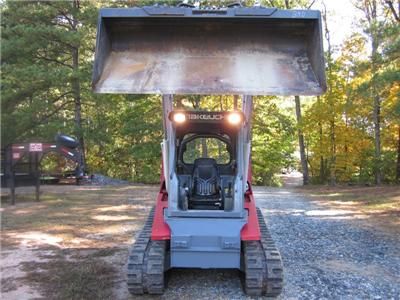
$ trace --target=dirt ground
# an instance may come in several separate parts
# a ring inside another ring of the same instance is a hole
[[[143,185],[106,187],[94,186],[42,186],[41,202],[34,202],[34,188],[17,188],[17,205],[11,207],[7,202],[9,193],[8,189],[1,189],[1,299],[8,299],[126,299],[130,297],[125,286],[125,264],[129,246],[134,240],[135,233],[140,229],[153,203],[159,186]],[[399,233],[398,205],[400,201],[400,187],[372,188],[367,187],[336,190],[324,188],[309,189],[290,187],[300,193],[304,193],[312,201],[329,210],[339,209],[348,211],[348,218],[359,218],[374,215],[367,223],[377,224],[390,235]],[[369,201],[374,204],[373,209],[365,209],[365,203],[353,195],[366,199],[360,195],[369,195]],[[395,204],[385,215],[386,205],[379,207],[379,199],[387,199],[382,202]],[[377,197],[371,198],[373,193]]]
[[[301,193],[319,206],[325,207],[334,213],[342,212],[342,217],[352,220],[364,220],[363,226],[374,228],[390,234],[400,235],[400,186],[387,186],[373,186],[320,186],[298,187],[294,189],[297,193]]]
[[[123,271],[129,245],[134,241],[134,233],[140,229],[154,201],[158,186],[133,185],[133,186],[102,187],[96,186],[42,186],[41,202],[33,202],[33,188],[17,188],[17,205],[11,206],[5,203],[8,197],[8,189],[2,189],[1,275],[1,291],[2,299],[33,299],[37,298],[58,299],[102,299],[113,298],[124,299],[128,298]]]

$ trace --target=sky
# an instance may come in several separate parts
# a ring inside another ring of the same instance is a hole
[[[356,25],[359,19],[363,17],[363,12],[358,9],[354,7],[353,3],[361,0],[324,0],[324,2],[328,12],[328,27],[331,34],[331,43],[333,46],[340,47],[344,40],[351,35],[351,33],[361,30]],[[315,9],[323,10],[322,0],[317,0],[312,8]]]

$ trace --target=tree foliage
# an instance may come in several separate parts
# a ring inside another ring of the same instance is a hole
[[[124,7],[153,4],[155,1],[74,1],[2,1],[1,6],[1,54],[1,141],[2,145],[32,139],[52,140],[56,133],[61,132],[77,136],[85,146],[86,159],[90,171],[140,182],[156,182],[160,176],[161,156],[160,143],[162,136],[161,96],[157,95],[150,96],[96,95],[91,92],[91,76],[94,54],[97,14],[100,6],[113,6]],[[320,97],[302,98],[302,119],[297,123],[293,99],[273,97],[255,97],[252,155],[254,181],[260,184],[278,184],[276,176],[284,168],[297,167],[298,132],[303,134],[307,162],[313,181],[321,183],[352,182],[375,182],[379,173],[383,182],[394,182],[400,180],[400,77],[399,65],[400,41],[399,10],[393,1],[364,0],[356,3],[366,14],[360,25],[364,33],[354,33],[337,51],[326,49],[328,92]],[[189,109],[230,110],[234,108],[234,98],[230,96],[178,96],[175,105]],[[277,7],[308,8],[316,1],[263,0],[259,1],[245,0],[242,5],[258,4]],[[194,1],[205,6],[226,4],[230,1]],[[163,4],[176,5],[179,1],[170,0]],[[334,28],[325,27],[325,32],[330,29],[330,36],[335,34]]]
[[[365,13],[365,19],[361,20],[361,25],[364,30],[364,34],[353,34],[343,45],[337,58],[327,55],[327,71],[328,91],[308,108],[306,130],[308,134],[309,162],[312,168],[314,180],[320,182],[326,182],[336,178],[340,181],[367,182],[392,182],[399,178],[399,171],[398,162],[400,158],[400,140],[399,127],[400,115],[398,114],[400,73],[399,68],[399,26],[398,21],[388,15],[388,7],[377,1],[366,0],[357,4]]]

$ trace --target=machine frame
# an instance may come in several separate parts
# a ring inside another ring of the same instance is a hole
[[[236,145],[236,154],[237,170],[234,185],[234,203],[232,211],[216,210],[188,210],[184,211],[178,206],[179,192],[179,182],[176,170],[177,162],[176,128],[168,116],[173,112],[173,95],[163,95],[163,112],[164,138],[162,143],[163,163],[163,171],[161,177],[161,186],[156,205],[154,222],[152,228],[151,240],[171,240],[170,249],[171,258],[170,267],[223,268],[240,268],[241,240],[260,240],[260,232],[256,212],[255,203],[251,188],[250,148],[251,136],[251,122],[253,102],[251,96],[243,96],[241,105],[244,118],[244,122],[238,130]]]
[[[260,209],[256,208],[251,185],[251,164],[250,160],[252,100],[253,95],[320,95],[326,91],[322,37],[321,13],[314,10],[285,10],[263,7],[244,7],[240,5],[218,8],[197,8],[186,4],[178,7],[156,6],[100,9],[92,84],[95,93],[150,94],[162,94],[163,129],[161,182],[155,208],[151,211],[142,231],[138,235],[130,251],[128,262],[128,289],[133,294],[162,294],[164,290],[164,272],[170,268],[234,268],[242,270],[244,275],[244,289],[248,295],[258,296],[262,295],[276,296],[281,293],[283,285],[283,270],[281,256],[272,239]],[[233,207],[228,209],[186,209],[185,205],[178,205],[182,195],[180,181],[183,177],[177,171],[177,129],[169,116],[174,112],[173,96],[185,94],[208,95],[242,95],[241,111],[245,121],[238,130],[235,148],[236,172],[234,176]]]

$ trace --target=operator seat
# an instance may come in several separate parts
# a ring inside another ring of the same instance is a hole
[[[192,175],[193,181],[193,191],[194,195],[202,197],[215,196],[213,195],[219,194],[219,174],[217,164],[215,159],[209,158],[199,158],[194,161],[193,176]]]
[[[192,196],[189,202],[189,207],[195,209],[219,209],[222,205],[220,197],[220,178],[217,164],[215,159],[209,158],[199,158],[194,161],[194,164],[192,178]]]

